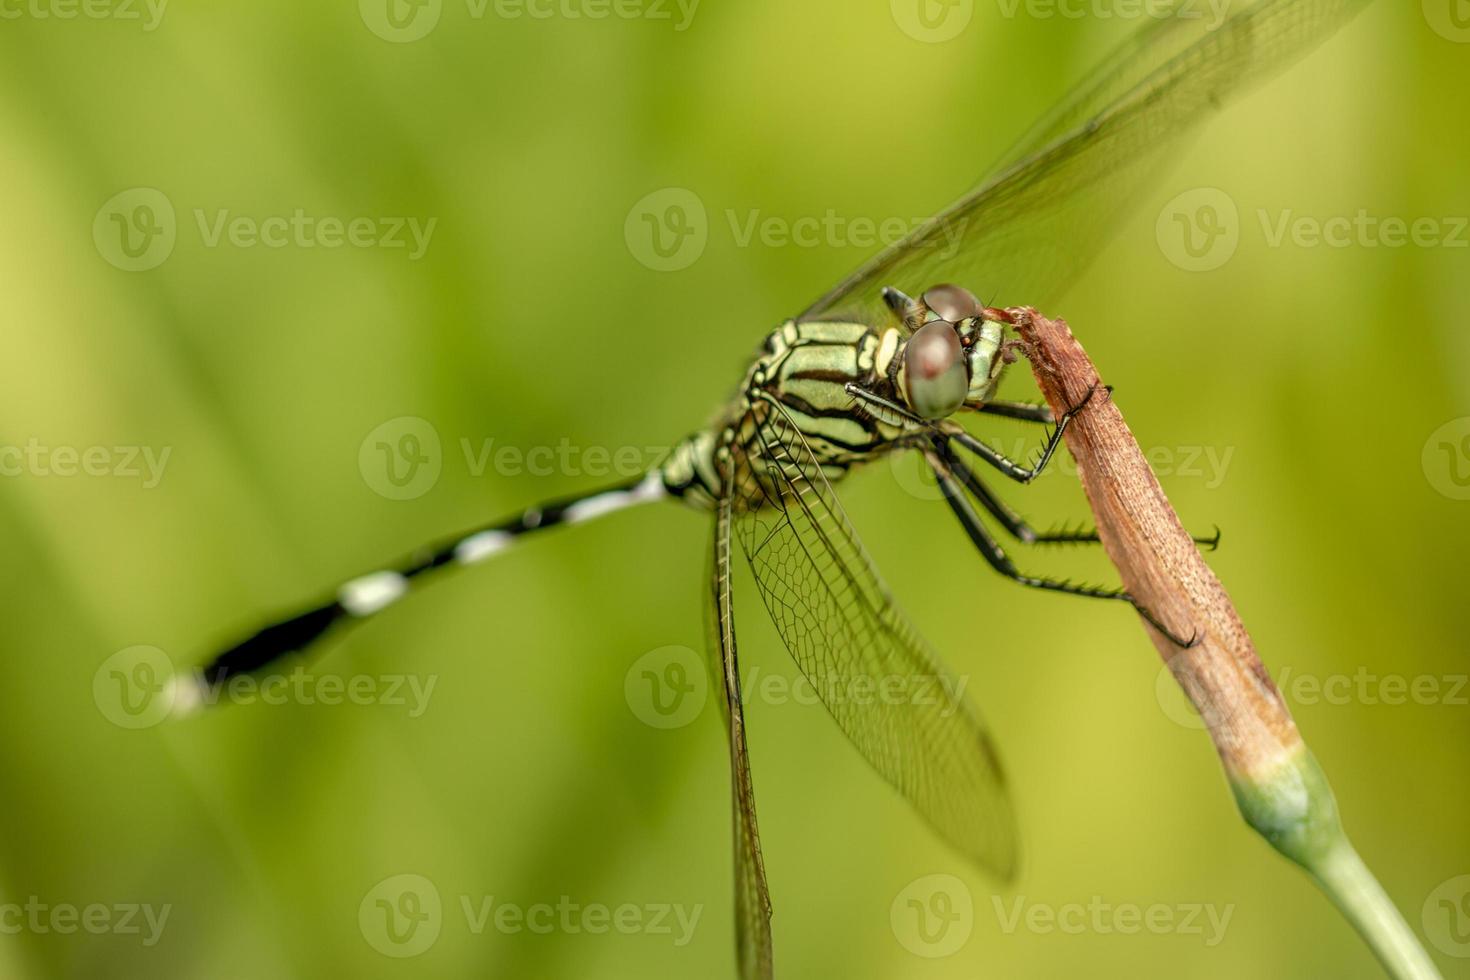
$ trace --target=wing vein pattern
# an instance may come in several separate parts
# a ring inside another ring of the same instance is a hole
[[[878,773],[903,794],[940,835],[977,864],[1007,879],[1015,871],[1016,833],[1002,770],[990,739],[958,681],[942,665],[898,607],[876,573],[802,433],[780,404],[772,400],[764,408],[740,467],[752,475],[734,498],[735,529],[766,607],[786,647],[843,732]]]
[[[745,728],[734,628],[730,579],[731,559],[731,504],[728,498],[717,502],[712,551],[712,579],[708,602],[713,670],[726,723],[731,755],[737,955],[742,980],[771,980],[773,973],[771,906],[760,843]]]
[[[1195,0],[1180,0],[1173,12],[1125,41],[1028,132],[977,187],[902,240],[875,256],[802,314],[803,321],[847,315],[868,322],[880,322],[882,285],[916,288],[942,282],[970,283],[995,305],[1053,305],[1093,259],[1124,212],[1150,183],[1179,141],[1225,103],[1305,55],[1373,0],[1255,0],[1215,26]]]

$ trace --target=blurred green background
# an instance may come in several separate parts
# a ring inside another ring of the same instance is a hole
[[[0,535],[7,630],[0,685],[0,977],[732,977],[729,770],[713,703],[691,724],[665,731],[641,722],[624,678],[650,650],[703,647],[704,516],[663,505],[547,537],[425,592],[332,644],[307,668],[312,692],[358,679],[361,703],[232,706],[196,719],[153,725],[147,685],[276,614],[422,543],[544,499],[609,482],[597,449],[647,455],[698,426],[735,383],[754,344],[871,251],[837,235],[812,247],[738,242],[728,217],[916,219],[950,200],[1137,19],[1050,16],[981,1],[967,29],[943,44],[911,38],[883,0],[707,3],[685,16],[512,18],[449,0],[426,37],[390,42],[381,4],[279,2],[90,8],[110,16],[63,18],[64,0],[26,0],[0,18],[1,445]],[[1212,558],[1335,787],[1350,834],[1448,976],[1470,976],[1470,695],[1465,619],[1470,520],[1470,256],[1459,216],[1470,215],[1470,136],[1463,122],[1470,54],[1452,2],[1378,3],[1310,59],[1219,117],[1159,182],[1060,308],[1089,347],[1187,524],[1226,532]],[[951,855],[853,753],[819,707],[753,696],[747,714],[773,904],[778,974],[788,977],[1375,977],[1372,957],[1302,874],[1276,857],[1236,816],[1210,746],[1126,610],[1020,590],[991,574],[909,469],[880,467],[849,482],[843,499],[896,594],[982,704],[1010,767],[1026,845],[1020,881],[1002,889]],[[314,218],[435,219],[427,248],[256,246],[210,236],[221,212],[257,223],[298,211]],[[1156,229],[1168,203],[1194,188],[1218,188],[1240,208],[1239,249],[1218,269],[1190,272],[1171,261]],[[709,212],[708,248],[686,269],[650,269],[624,228],[640,199],[668,187],[689,189]],[[701,914],[692,935],[475,927],[489,906],[676,907]],[[396,494],[373,469],[370,432],[422,418],[440,440],[438,479]],[[902,921],[907,890],[933,874],[971,911],[949,956],[921,956]],[[1392,247],[1357,234],[1343,248],[1268,235],[1281,222],[1359,215],[1431,222],[1434,239]],[[736,598],[746,673],[790,677],[793,670],[742,568]],[[384,911],[402,874],[424,878],[442,903],[415,949],[383,942]],[[1087,515],[1065,465],[1024,494],[1003,491],[1042,527]],[[126,255],[112,213],[145,220],[160,194],[175,211],[173,251]],[[1036,570],[1111,580],[1099,556],[1073,550],[1022,556]],[[1157,905],[1174,925],[1126,929],[1129,915]],[[1006,445],[1035,434],[1003,424],[985,430]],[[95,905],[94,931],[64,923]],[[1032,395],[1024,368],[1006,391]],[[549,467],[533,449],[570,450]]]

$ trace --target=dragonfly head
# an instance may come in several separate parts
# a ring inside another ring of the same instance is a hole
[[[991,398],[1006,363],[1000,352],[1005,324],[997,311],[987,309],[972,293],[958,286],[942,285],[930,289],[908,311],[909,321],[915,328],[905,344],[898,384],[911,410],[923,418],[938,421],[965,407],[976,408]]]

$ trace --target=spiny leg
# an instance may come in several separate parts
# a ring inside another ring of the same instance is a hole
[[[1035,532],[1023,518],[991,492],[954,452],[951,442],[961,445],[1021,482],[1028,483],[1040,474],[1061,442],[1071,418],[1081,411],[1093,395],[1091,390],[1083,402],[1068,412],[1050,438],[1041,459],[1033,469],[1026,470],[963,431],[956,432],[936,430],[935,442],[946,462],[966,486],[1013,537],[1025,544],[1101,543],[1096,531]],[[847,384],[845,390],[877,418],[907,421],[916,426],[928,426],[928,422],[914,415],[901,406],[856,384]],[[1049,423],[1052,417],[1049,408],[1025,403],[991,402],[986,407],[999,406],[994,413],[1024,420]],[[1220,544],[1221,532],[1217,525],[1212,537],[1192,536],[1195,542],[1214,550]],[[1028,479],[1015,476],[1017,472],[1030,474]]]
[[[660,499],[665,493],[661,475],[656,471],[632,483],[534,507],[510,519],[462,534],[448,541],[422,549],[396,568],[371,573],[346,582],[329,601],[261,629],[214,657],[195,679],[204,685],[217,686],[235,676],[262,670],[290,654],[306,650],[335,626],[359,622],[379,612],[406,595],[412,582],[442,569],[477,563],[508,548],[519,536],[557,526],[575,524],[640,503]],[[183,688],[182,710],[198,704],[199,688]]]
[[[1027,467],[1017,463],[967,433],[959,432],[950,435],[953,442],[969,451],[1010,478],[1022,484],[1028,484],[1033,481],[1043,472],[1062,442],[1066,431],[1072,421],[1089,403],[1098,386],[1094,386],[1079,404],[1068,410],[1059,421],[1045,445],[1041,456],[1033,466]]]
[[[917,415],[893,401],[854,383],[847,383],[844,390],[869,412],[876,417],[892,423],[906,422],[917,428],[933,428],[934,423]],[[1052,424],[1053,418],[1050,409],[1045,406],[1008,402],[990,402],[981,407],[978,411],[1030,422]],[[1005,459],[982,445],[979,449],[971,449],[979,454],[988,454]],[[1060,431],[1052,437],[1052,443],[1059,444],[1062,436]],[[1085,399],[1069,416],[1080,410],[1086,403]],[[1051,445],[1051,452],[1055,451],[1055,445]]]
[[[1002,526],[1016,540],[1026,545],[1074,543],[1099,543],[1100,539],[1095,531],[1057,532],[1038,532],[1020,515],[1000,498],[962,461],[945,440],[936,440],[936,447],[942,456],[944,463],[960,482]]]
[[[1055,418],[1049,406],[1028,403],[994,400],[984,404],[979,408],[980,412],[1021,421],[1049,425],[1054,423]]]
[[[959,457],[945,439],[938,439],[935,444],[945,464],[964,486],[1015,540],[1028,545],[1085,544],[1099,544],[1101,539],[1095,530],[1059,531],[1038,532],[1012,508],[998,497]],[[1222,535],[1217,526],[1213,535],[1208,537],[1198,536],[1192,537],[1195,542],[1212,550],[1218,547]]]
[[[1024,586],[1067,594],[1099,599],[1127,602],[1152,626],[1180,647],[1189,648],[1197,642],[1197,634],[1188,640],[1181,639],[1124,590],[1083,586],[1064,581],[1022,574],[988,531],[965,495],[963,489],[950,472],[941,456],[932,451],[926,451],[925,456],[935,474],[947,502],[970,538],[987,562],[999,573]]]

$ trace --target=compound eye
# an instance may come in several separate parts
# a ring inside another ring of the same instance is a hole
[[[908,341],[904,357],[904,382],[910,406],[920,416],[930,421],[948,417],[964,403],[968,389],[968,376],[962,347],[953,324],[946,321],[932,321],[916,331]]]
[[[923,303],[942,320],[957,324],[974,317],[980,317],[983,313],[984,307],[972,292],[954,285],[944,284],[932,288],[923,295]]]

